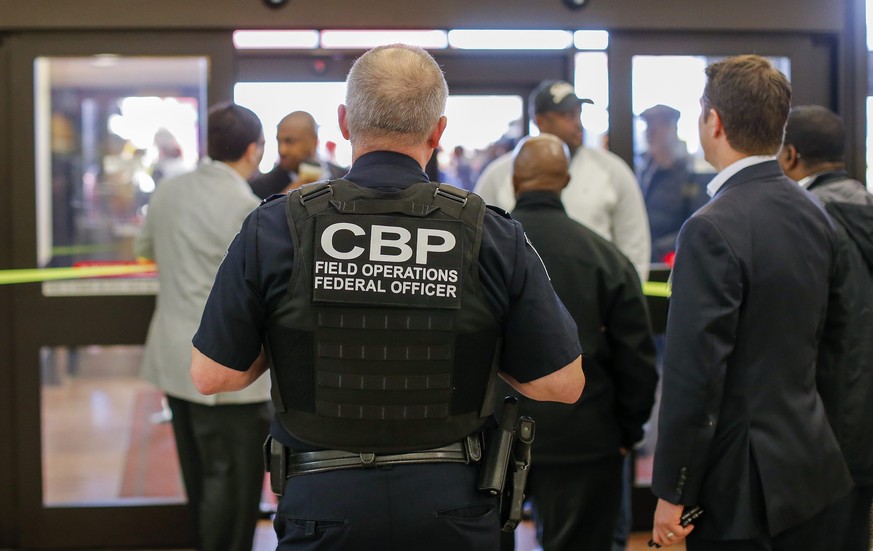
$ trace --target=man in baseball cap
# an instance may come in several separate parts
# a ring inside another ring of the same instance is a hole
[[[613,243],[632,261],[641,280],[647,281],[650,258],[650,238],[648,220],[642,195],[635,176],[625,162],[614,154],[602,149],[585,147],[583,143],[583,127],[581,121],[581,105],[593,101],[578,97],[571,82],[557,80],[546,80],[537,85],[529,95],[529,113],[541,132],[555,135],[567,145],[572,156],[569,171],[572,178],[560,197],[569,216]],[[488,203],[510,211],[515,207],[515,200],[512,182],[512,154],[507,154],[490,163],[480,175],[474,190]]]
[[[533,91],[530,96],[529,112],[532,119],[546,112],[557,112],[561,113],[572,112],[583,103],[593,104],[592,100],[585,98],[579,98],[575,93],[574,87],[570,83],[563,81],[548,80],[540,83]]]

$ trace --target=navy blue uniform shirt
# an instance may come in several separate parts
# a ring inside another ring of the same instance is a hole
[[[581,352],[575,323],[555,294],[541,261],[524,235],[520,224],[493,210],[486,209],[479,265],[480,279],[487,301],[503,327],[502,370],[521,382],[528,382],[554,372],[573,361]],[[294,249],[285,211],[286,195],[268,199],[249,215],[232,243],[220,267],[193,344],[203,354],[222,365],[242,371],[247,370],[257,357],[264,342],[266,323],[287,290],[291,275]],[[430,181],[419,164],[409,156],[391,152],[372,152],[358,158],[345,179],[360,186],[388,192],[402,190],[414,184]],[[274,420],[272,435],[292,448],[301,449]]]

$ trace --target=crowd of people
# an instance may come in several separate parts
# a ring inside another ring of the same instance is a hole
[[[391,44],[363,53],[348,73],[345,103],[338,108],[339,130],[352,145],[352,165],[344,168],[318,157],[318,125],[309,113],[294,110],[275,128],[280,158],[268,174],[257,174],[266,138],[259,119],[246,108],[229,103],[212,107],[208,123],[209,159],[192,172],[163,180],[152,197],[137,254],[157,261],[161,289],[147,342],[143,375],[167,393],[199,550],[250,550],[265,467],[279,500],[274,522],[279,549],[510,549],[522,502],[527,498],[542,549],[619,550],[626,544],[630,458],[644,439],[659,383],[661,388],[652,487],[657,500],[650,545],[703,550],[860,550],[869,548],[873,469],[873,340],[873,197],[842,165],[846,138],[838,115],[820,106],[791,107],[791,84],[766,59],[752,55],[727,58],[707,67],[698,128],[705,159],[718,173],[701,173],[676,132],[680,111],[660,104],[641,112],[647,145],[634,171],[614,153],[583,145],[582,99],[567,81],[545,80],[530,92],[529,112],[540,134],[522,139],[479,170],[462,147],[452,150],[451,179],[432,167],[446,125],[447,80],[431,55],[417,47]],[[642,285],[655,262],[673,267],[666,336],[653,335]]]

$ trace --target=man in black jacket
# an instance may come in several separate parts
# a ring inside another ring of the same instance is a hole
[[[844,551],[868,550],[870,539],[870,512],[873,499],[873,338],[873,198],[863,184],[848,177],[844,164],[845,134],[842,121],[838,115],[821,106],[802,106],[793,109],[789,115],[784,143],[778,159],[785,173],[820,199],[836,224],[838,237],[838,280],[843,287],[845,300],[829,306],[831,317],[837,317],[845,331],[843,339],[834,346],[822,347],[817,372],[817,384],[831,424],[855,483],[844,517],[848,525],[833,531],[846,537],[842,546],[833,546]]]
[[[548,133],[521,142],[514,159],[513,180],[517,201],[512,215],[520,222],[542,258],[556,292],[577,323],[579,338],[585,352],[587,390],[576,404],[542,404],[521,398],[521,412],[534,418],[537,424],[528,494],[532,499],[542,547],[549,550],[576,549],[595,551],[611,549],[613,532],[619,509],[622,485],[622,458],[643,436],[643,424],[649,419],[657,380],[655,355],[645,298],[633,264],[612,244],[566,215],[559,195],[569,181],[567,148],[560,139]]]

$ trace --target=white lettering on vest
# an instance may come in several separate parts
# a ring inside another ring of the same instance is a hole
[[[403,227],[373,224],[370,239],[369,260],[400,263],[410,260],[413,255],[413,248],[409,244],[412,239],[411,232]],[[456,236],[448,231],[430,228],[418,228],[416,233],[415,256],[415,264],[427,264],[429,253],[440,253],[452,251],[457,244]],[[341,231],[348,231],[357,236],[365,235],[365,230],[356,224],[344,222],[330,224],[322,233],[320,241],[322,249],[331,257],[342,260],[352,260],[364,254],[364,247],[354,246],[347,252],[337,250],[334,244],[335,235]],[[372,275],[384,274],[390,277],[392,270],[387,266],[374,265]],[[325,270],[336,269],[326,263],[318,267]],[[342,273],[329,271],[326,273]]]
[[[365,234],[364,230],[359,226],[351,223],[335,223],[326,228],[321,237],[321,245],[324,251],[333,258],[348,260],[356,258],[361,255],[365,250],[361,247],[356,246],[347,252],[341,252],[336,250],[333,245],[333,238],[335,233],[342,230],[350,231],[355,235],[359,236]]]
[[[434,229],[420,228],[417,233],[416,264],[427,264],[427,256],[429,252],[447,252],[452,250],[457,242],[454,235],[447,231]],[[430,237],[441,238],[441,243],[434,243],[433,246],[430,242]]]

